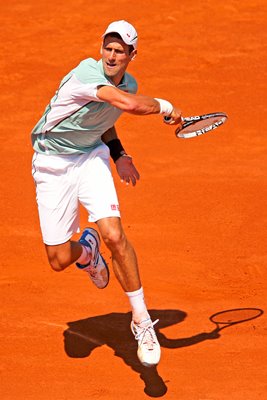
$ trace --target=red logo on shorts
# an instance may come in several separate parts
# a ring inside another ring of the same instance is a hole
[[[112,204],[111,206],[111,210],[114,211],[119,210],[119,205]]]

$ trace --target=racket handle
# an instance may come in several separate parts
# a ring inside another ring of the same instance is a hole
[[[165,123],[169,124],[173,121],[172,117],[168,116],[164,116],[164,118],[163,118]],[[182,117],[181,119],[182,123],[184,120]]]
[[[164,116],[164,122],[167,123],[171,122],[172,118],[168,116]]]

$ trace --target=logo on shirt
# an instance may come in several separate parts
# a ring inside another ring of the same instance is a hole
[[[113,204],[111,204],[111,210],[114,211],[119,211],[119,205]]]

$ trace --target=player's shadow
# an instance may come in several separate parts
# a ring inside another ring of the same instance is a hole
[[[131,313],[109,313],[111,314],[102,315],[71,322],[68,323],[69,328],[64,333],[64,338],[65,350],[68,356],[75,358],[83,358],[89,356],[94,349],[103,345],[106,345],[113,349],[115,356],[122,358],[124,362],[140,375],[145,384],[144,392],[151,397],[162,397],[167,391],[167,386],[159,374],[156,367],[148,368],[141,365],[137,357],[137,344],[130,330]],[[185,312],[178,310],[149,310],[152,320],[159,319],[159,322],[155,326],[155,328],[161,347],[169,348],[176,348],[194,345],[208,339],[214,339],[220,337],[216,329],[209,333],[201,333],[187,338],[173,339],[169,339],[162,333],[158,330],[182,322],[186,316]]]

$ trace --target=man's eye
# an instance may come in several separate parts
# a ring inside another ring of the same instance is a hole
[[[117,55],[118,54],[123,54],[124,52],[124,51],[116,49],[114,50]],[[106,47],[105,50],[108,52],[112,52],[113,50],[114,49],[110,48]]]

